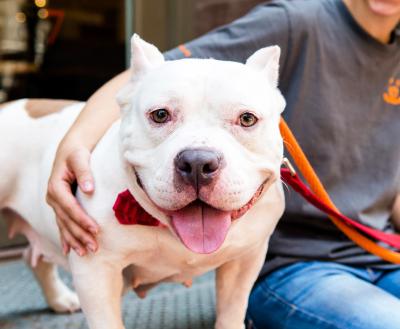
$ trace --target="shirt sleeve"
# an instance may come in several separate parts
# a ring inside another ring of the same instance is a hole
[[[282,66],[285,61],[290,35],[290,23],[287,10],[280,1],[270,3],[257,6],[246,15],[236,20],[229,24],[216,29],[194,40],[180,46],[165,53],[166,60],[173,60],[187,57],[200,58],[210,58],[236,61],[244,63],[249,56],[259,49],[267,46],[278,45],[281,47],[281,58],[280,62]]]

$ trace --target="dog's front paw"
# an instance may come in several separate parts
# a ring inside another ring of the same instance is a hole
[[[54,312],[59,313],[72,313],[80,310],[80,303],[77,294],[71,291],[67,290],[66,289],[63,293],[56,296],[50,300],[48,300],[48,303],[50,307]]]

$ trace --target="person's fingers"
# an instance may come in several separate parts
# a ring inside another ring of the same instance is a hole
[[[66,257],[70,251],[70,246],[65,240],[61,231],[62,230],[58,230],[60,231],[60,239],[62,247],[63,253]]]
[[[93,235],[86,231],[72,220],[68,216],[60,207],[56,207],[57,221],[60,231],[62,237],[68,245],[72,246],[73,249],[78,248],[77,253],[78,251],[79,256],[82,248],[86,254],[86,251],[96,252],[98,248],[98,245]]]
[[[77,254],[81,256],[83,256],[86,254],[86,250],[83,243],[82,243],[69,232],[67,227],[65,226],[65,222],[66,222],[65,218],[57,216],[57,224],[60,232],[61,242],[63,247],[63,251],[66,255],[69,252],[70,248],[74,249]]]
[[[69,231],[66,228],[64,224],[64,220],[60,219],[60,217],[57,217],[57,223],[59,228],[60,234],[62,241],[64,241],[65,245],[69,247],[66,248],[72,248],[78,255],[83,256],[87,253],[84,247],[77,239],[73,237]],[[63,248],[64,250],[64,245]]]
[[[71,248],[69,244],[63,239],[63,251],[64,255],[68,255],[70,251]]]
[[[51,185],[49,184],[48,202],[55,210],[60,208],[65,215],[63,217],[70,219],[80,226],[84,229],[90,232],[95,235],[98,233],[99,229],[98,225],[82,208],[76,199],[72,194],[70,185],[66,181],[62,181]],[[58,216],[63,216],[56,212]]]
[[[87,252],[84,246],[76,239],[66,230],[62,229],[61,231],[63,236],[65,240],[78,255],[81,256],[81,257],[86,255],[87,253]]]
[[[85,249],[87,248],[88,250],[92,252],[96,252],[98,247],[96,241],[91,234],[84,230],[79,226],[77,225],[72,221],[66,221],[65,224],[66,230],[76,239],[82,244],[84,244]]]
[[[68,165],[70,170],[74,173],[78,183],[79,188],[85,193],[92,193],[94,190],[94,180],[90,168],[90,157],[91,155],[89,151],[85,149],[80,150],[76,151],[72,154],[68,160]]]
[[[98,247],[96,240],[94,236],[99,232],[99,227],[95,221],[86,213],[72,193],[71,189],[71,185],[77,178],[79,181],[80,189],[85,192],[91,192],[94,188],[93,179],[90,170],[90,154],[88,150],[83,149],[70,152],[67,160],[57,160],[54,164],[51,176],[48,183],[48,189],[46,198],[48,203],[55,211],[64,253],[68,253],[70,246],[81,256],[85,254],[88,250],[95,252]]]
[[[60,239],[62,247],[63,253],[65,256],[69,254],[71,247],[71,246],[66,240],[65,233],[64,235],[65,227],[62,221],[58,215],[56,215],[56,219],[59,230]]]

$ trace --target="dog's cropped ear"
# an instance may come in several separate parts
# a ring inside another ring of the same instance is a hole
[[[267,77],[275,88],[278,84],[279,70],[279,60],[281,51],[279,46],[270,46],[261,49],[257,51],[247,59],[246,64],[247,65],[257,70],[262,71],[267,75]]]
[[[165,61],[163,56],[161,52],[153,45],[143,40],[135,33],[131,39],[131,77],[128,83],[118,92],[116,97],[119,104],[122,109],[128,104],[132,101],[132,95],[134,91],[134,86],[135,80],[137,80],[147,71],[160,65]]]
[[[157,47],[143,40],[136,34],[134,34],[131,40],[131,59],[132,79],[135,79],[147,71],[164,63],[164,58],[163,54],[159,51]]]

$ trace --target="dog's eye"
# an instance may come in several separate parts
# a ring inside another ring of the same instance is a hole
[[[239,118],[239,122],[242,127],[249,127],[253,126],[257,123],[258,119],[255,115],[249,112],[244,112],[246,113],[242,113]]]
[[[170,120],[170,115],[168,111],[165,109],[159,109],[152,111],[150,114],[151,119],[155,122],[159,124],[165,123]]]

